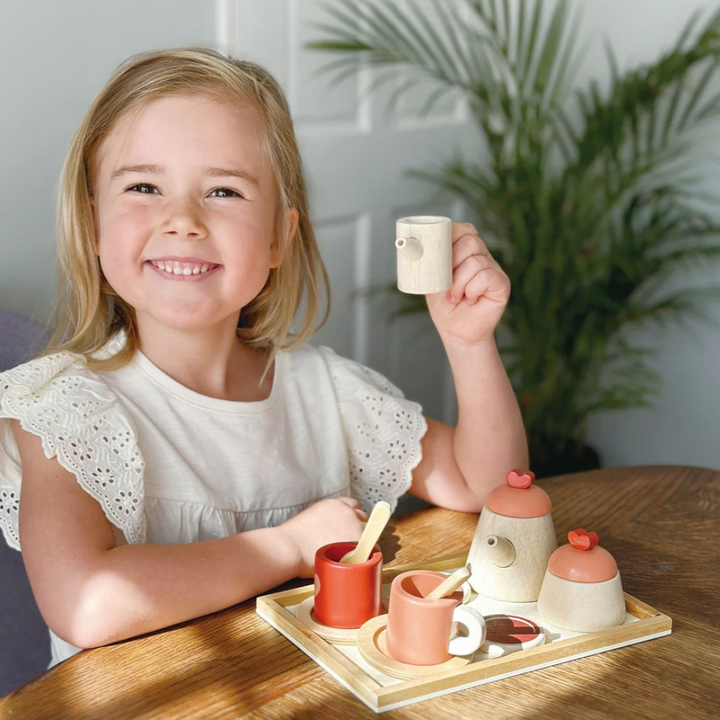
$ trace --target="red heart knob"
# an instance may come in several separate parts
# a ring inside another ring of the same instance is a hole
[[[568,539],[571,545],[576,549],[586,551],[591,549],[597,545],[599,541],[598,535],[593,532],[588,532],[581,528],[576,529],[578,530],[568,532]]]
[[[523,472],[517,469],[513,469],[507,476],[507,481],[510,486],[515,488],[524,489],[528,488],[531,485],[535,478],[534,472],[529,471]]]

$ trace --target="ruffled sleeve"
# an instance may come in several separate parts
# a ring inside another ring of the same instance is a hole
[[[18,519],[22,472],[18,450],[10,425],[10,419],[18,419],[23,429],[41,438],[46,458],[56,457],[61,466],[75,475],[82,488],[98,501],[108,519],[128,543],[142,542],[146,535],[143,502],[144,462],[132,423],[115,395],[99,375],[88,370],[82,358],[70,353],[62,352],[33,360],[0,374],[0,526],[9,545],[20,550]]]
[[[329,368],[340,412],[348,453],[352,496],[359,500],[366,511],[370,510],[377,501],[385,500],[395,509],[398,498],[409,490],[412,482],[412,472],[422,459],[421,440],[427,430],[427,424],[419,404],[404,398],[403,393],[381,374],[359,363],[339,356],[329,347],[318,348]]]

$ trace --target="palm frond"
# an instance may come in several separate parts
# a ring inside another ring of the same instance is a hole
[[[576,42],[581,14],[568,0],[511,3],[507,0],[411,0],[400,4],[387,0],[345,0],[327,5],[330,21],[318,27],[326,36],[309,46],[334,53],[333,70],[343,78],[365,66],[385,73],[382,83],[396,82],[389,104],[393,105],[422,81],[429,82],[421,112],[427,112],[447,93],[456,92],[466,98],[483,141],[483,157],[468,157],[460,151],[436,168],[411,169],[407,175],[426,181],[439,195],[460,198],[474,211],[476,225],[512,282],[513,291],[504,318],[503,356],[520,402],[529,436],[545,438],[561,447],[567,438],[581,441],[589,414],[602,410],[646,406],[660,385],[651,364],[652,352],[629,340],[625,330],[643,323],[662,325],[687,318],[710,319],[709,309],[720,296],[720,284],[678,289],[673,282],[678,272],[720,261],[720,223],[717,198],[699,192],[699,163],[692,155],[698,132],[720,116],[720,9],[705,16],[695,12],[681,29],[674,44],[651,63],[621,71],[610,46],[606,46],[610,85],[592,81],[572,90],[583,51]],[[426,312],[424,297],[401,295],[397,314]],[[711,149],[704,151],[703,163],[718,162]]]

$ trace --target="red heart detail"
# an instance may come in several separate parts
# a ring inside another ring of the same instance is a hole
[[[568,538],[573,548],[580,550],[588,550],[590,545],[590,538],[585,534],[581,535],[574,531],[568,532]]]
[[[512,487],[521,489],[525,489],[531,485],[535,478],[534,472],[529,471],[523,472],[514,468],[507,476],[507,482]]]
[[[585,551],[591,549],[597,545],[599,540],[598,535],[593,532],[588,532],[581,528],[568,533],[568,539],[571,545],[576,549]]]

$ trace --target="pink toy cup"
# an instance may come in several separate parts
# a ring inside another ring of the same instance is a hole
[[[402,573],[393,580],[391,588],[387,630],[387,650],[392,657],[401,662],[414,665],[434,665],[449,661],[453,655],[468,655],[475,652],[483,643],[486,633],[484,617],[474,609],[461,606],[463,593],[459,590],[447,597],[429,601],[425,597],[447,577],[440,573],[419,570]],[[469,634],[465,637],[459,636],[451,639],[452,625],[456,622],[464,626]]]
[[[344,555],[355,549],[357,543],[349,542],[338,542],[321,547],[315,554],[315,589],[314,614],[317,621],[330,627],[351,629],[358,628],[368,620],[379,615],[382,608],[381,586],[382,574],[382,553],[377,546],[368,560],[364,563],[346,564],[338,562]]]

